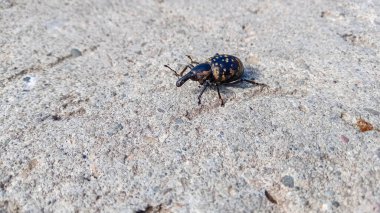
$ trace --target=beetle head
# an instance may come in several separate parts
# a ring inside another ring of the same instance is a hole
[[[176,81],[176,86],[179,87],[183,85],[186,81],[190,79],[194,81],[198,81],[201,85],[208,79],[211,73],[211,66],[207,63],[201,63],[203,64],[199,64],[193,68],[192,68],[190,72],[178,79],[177,83]]]

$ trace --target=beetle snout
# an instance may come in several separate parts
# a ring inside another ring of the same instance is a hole
[[[182,86],[186,81],[194,77],[194,73],[192,72],[190,72],[188,73],[177,80],[176,85],[178,87]]]
[[[178,87],[181,87],[185,82],[181,77],[176,83],[177,88]]]

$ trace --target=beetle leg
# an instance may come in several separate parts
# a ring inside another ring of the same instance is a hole
[[[190,60],[191,62],[189,63],[194,64],[199,64],[199,62],[193,60],[191,56],[190,55],[186,55]]]
[[[216,86],[219,98],[221,101],[221,106],[224,106],[224,101],[221,96],[219,89],[219,87],[217,84]]]
[[[234,84],[244,82],[242,81],[248,82],[255,85],[265,87],[269,87],[268,85],[261,83],[259,83],[253,80],[243,79],[244,78],[240,79],[227,83],[228,84]]]
[[[249,82],[249,83],[259,86],[266,87],[270,87],[268,85],[261,83],[259,83],[253,80],[243,79],[242,77],[241,81]]]
[[[207,88],[210,84],[206,81],[206,83],[205,83],[201,92],[198,97],[198,105],[202,104],[201,103],[201,98],[203,94]]]
[[[244,81],[241,79],[240,79],[227,83],[226,84],[226,85],[230,85],[240,83]]]
[[[193,65],[189,64],[191,65],[186,65],[180,73],[179,73],[167,65],[165,65],[163,66],[169,69],[173,72],[175,76],[179,77],[183,76],[183,74],[186,70],[186,69],[190,68],[191,70],[193,67]]]

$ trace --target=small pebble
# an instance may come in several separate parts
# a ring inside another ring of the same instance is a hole
[[[31,77],[25,77],[24,76],[23,81],[28,82],[30,82]]]
[[[23,91],[30,91],[35,86],[37,82],[37,78],[35,77],[27,76],[23,78],[24,83],[23,87]]]
[[[176,124],[182,124],[183,122],[184,121],[180,118],[177,118],[175,121]]]
[[[374,129],[372,124],[368,122],[361,118],[357,120],[357,126],[361,132],[363,132],[370,131]]]
[[[159,142],[159,139],[155,137],[147,136],[143,136],[143,140],[146,142],[150,143],[154,143]]]
[[[334,202],[333,200],[332,205],[337,208],[338,207],[340,206],[339,202],[335,201]]]
[[[118,124],[110,131],[106,133],[110,136],[112,136],[114,135],[124,128],[122,124]]]
[[[342,112],[340,116],[340,118],[344,121],[348,123],[352,123],[352,116],[351,116],[347,113],[346,112]]]
[[[349,137],[348,139],[345,135],[341,135],[341,141],[344,143],[348,143],[349,141]]]
[[[70,53],[72,57],[75,57],[73,58],[78,57],[82,55],[81,51],[75,48],[74,48],[72,49],[71,49]]]
[[[310,110],[304,105],[299,105],[298,108],[299,110],[305,113],[306,113]]]
[[[327,211],[329,208],[329,204],[325,203],[323,205],[322,203],[321,209],[323,212]]]
[[[223,138],[224,134],[223,130],[222,132],[221,130],[220,132],[217,136],[217,137],[222,138]]]
[[[58,121],[62,119],[59,115],[52,115],[52,119],[55,121]]]
[[[285,176],[281,179],[281,181],[283,184],[284,185],[290,188],[293,188],[294,186],[294,180],[292,176],[287,175]]]
[[[236,189],[235,189],[231,186],[229,186],[228,189],[228,194],[233,197],[236,196],[237,192]]]

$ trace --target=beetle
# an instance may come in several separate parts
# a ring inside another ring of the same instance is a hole
[[[175,75],[179,78],[176,83],[176,87],[181,87],[185,82],[189,80],[198,81],[203,87],[198,97],[198,104],[201,105],[201,98],[206,89],[210,86],[216,86],[219,98],[221,101],[221,106],[224,106],[224,101],[220,95],[219,86],[223,84],[232,84],[241,82],[245,81],[258,86],[267,87],[266,84],[259,83],[249,79],[243,78],[244,70],[243,64],[240,59],[234,56],[225,54],[220,54],[216,53],[214,56],[201,63],[193,60],[191,56],[186,55],[190,60],[190,64],[186,65],[180,73],[174,70],[167,65],[164,66],[174,72]],[[190,68],[191,70],[187,74],[183,75],[184,72]]]

